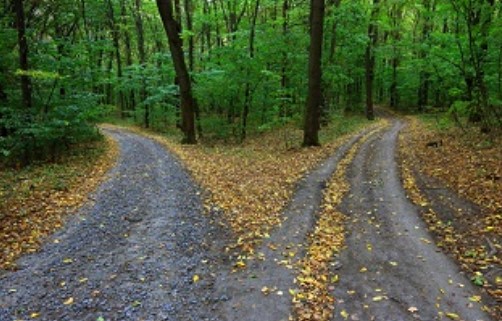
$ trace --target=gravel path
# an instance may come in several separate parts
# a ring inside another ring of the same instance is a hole
[[[150,140],[130,133],[112,130],[108,133],[120,142],[121,156],[115,169],[110,172],[111,178],[97,190],[93,204],[83,208],[69,220],[64,229],[49,238],[40,252],[19,259],[20,271],[4,273],[0,276],[0,321],[25,320],[35,316],[39,320],[84,320],[88,321],[105,320],[210,320],[215,302],[210,297],[214,273],[219,264],[223,235],[201,212],[200,192],[177,161],[160,146]],[[199,276],[200,281],[192,282],[195,275]]]
[[[375,320],[379,321],[404,320],[422,320],[427,321],[448,319],[470,321],[491,320],[482,310],[480,304],[470,301],[468,297],[481,294],[459,270],[452,260],[442,253],[435,245],[417,210],[407,199],[401,184],[395,159],[396,140],[403,123],[397,120],[393,126],[382,135],[366,142],[362,147],[347,174],[352,186],[350,193],[341,206],[341,210],[348,215],[348,224],[347,249],[341,253],[340,262],[344,265],[334,273],[340,274],[340,282],[335,286],[334,295],[336,300],[334,320]]]

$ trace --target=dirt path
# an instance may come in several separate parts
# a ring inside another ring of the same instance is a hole
[[[342,267],[333,273],[339,274],[341,280],[335,287],[334,295],[336,299],[334,320],[424,320],[428,321],[446,319],[473,321],[490,319],[481,309],[480,304],[469,301],[470,296],[479,295],[479,291],[471,285],[469,280],[461,273],[456,265],[436,247],[416,209],[407,199],[401,184],[395,159],[396,138],[404,123],[396,121],[391,129],[363,144],[348,173],[352,187],[349,195],[342,204],[341,210],[348,215],[348,224],[347,249],[341,253],[340,260]]]
[[[65,228],[51,237],[39,253],[26,256],[19,260],[20,270],[0,275],[0,321],[36,319],[41,320],[75,321],[118,320],[212,320],[211,311],[215,302],[211,301],[211,276],[215,272],[221,250],[217,235],[221,235],[201,212],[199,192],[179,163],[159,145],[146,138],[120,131],[111,131],[111,135],[120,142],[121,154],[117,167],[110,173],[112,177],[95,192],[94,204],[82,209],[70,219]],[[200,281],[193,283],[194,274],[200,276]]]
[[[219,316],[222,320],[231,321],[235,320],[246,321],[258,320],[263,321],[287,321],[291,313],[291,296],[288,290],[297,287],[294,283],[296,273],[293,267],[296,262],[305,255],[305,242],[315,223],[315,215],[319,208],[322,197],[322,193],[327,181],[331,177],[339,162],[354,143],[370,130],[365,130],[355,135],[334,154],[299,182],[290,204],[285,210],[283,223],[263,243],[261,247],[256,250],[260,258],[249,261],[247,268],[236,273],[232,273],[229,269],[221,271],[216,280],[216,297],[224,298],[219,308]]]

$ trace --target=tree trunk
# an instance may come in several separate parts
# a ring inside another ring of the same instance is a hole
[[[398,72],[398,68],[400,61],[399,57],[400,53],[398,47],[398,43],[401,39],[400,30],[400,23],[402,19],[402,9],[400,4],[394,4],[391,10],[391,17],[392,25],[393,29],[391,34],[393,46],[392,47],[393,53],[391,61],[392,71],[392,77],[390,89],[390,108],[397,108],[399,104],[398,79],[397,80]]]
[[[193,7],[191,0],[184,0],[184,4],[186,21],[186,25],[188,30],[190,34],[188,41],[188,57],[189,61],[188,66],[190,73],[194,71],[194,65],[195,61],[194,55],[195,47],[193,33]],[[200,112],[198,104],[194,100],[194,108],[196,124],[197,132],[199,137],[203,137],[203,133],[200,118]],[[200,38],[204,38],[203,36]]]
[[[141,80],[140,97],[140,101],[144,106],[144,127],[149,129],[150,125],[150,111],[149,106],[145,102],[147,98],[146,85],[145,73],[146,61],[146,53],[145,46],[144,31],[142,13],[142,4],[141,0],[135,0],[135,21],[137,33],[137,42],[138,48],[139,60],[141,67]]]
[[[126,61],[126,66],[129,67],[133,64],[132,52],[131,37],[129,30],[126,27],[123,32],[125,49]],[[127,100],[125,101],[128,112],[134,112],[135,106],[135,92],[132,90],[128,90]],[[126,25],[128,24],[127,17],[127,9],[126,5],[125,0],[121,0],[120,4],[121,8],[121,24]],[[128,81],[132,81],[132,76],[128,76]]]
[[[334,63],[334,59],[336,50],[337,40],[337,33],[338,21],[333,21],[332,31],[330,44],[328,60],[330,64]],[[341,3],[341,0],[332,0],[332,4],[335,10],[339,8]]]
[[[375,66],[375,57],[374,50],[376,46],[378,41],[378,37],[377,16],[378,12],[379,0],[374,0],[371,15],[371,19],[368,28],[368,36],[369,40],[366,49],[365,57],[366,83],[366,116],[368,120],[374,120],[373,94],[374,68]]]
[[[32,86],[30,77],[27,73],[29,69],[28,56],[28,46],[26,37],[26,33],[25,16],[24,9],[23,0],[14,0],[14,8],[16,16],[16,26],[18,34],[19,57],[20,69],[23,73],[21,76],[21,86],[23,107],[27,109],[32,108]]]
[[[310,15],[310,40],[309,55],[308,94],[305,113],[304,131],[303,146],[319,146],[318,132],[320,128],[320,114],[322,98],[321,84],[322,74],[321,67],[323,32],[324,8],[324,0],[311,0]]]
[[[248,67],[247,76],[247,80],[245,86],[245,99],[242,116],[241,141],[245,140],[247,132],[246,133],[247,127],[247,119],[252,99],[251,94],[251,85],[250,80],[249,65]],[[256,4],[254,10],[251,23],[251,27],[249,41],[249,57],[251,61],[254,59],[254,46],[256,23],[260,4],[260,0],[256,0]]]
[[[428,96],[430,80],[430,73],[423,69],[427,68],[422,67],[422,69],[419,74],[418,104],[418,108],[420,112],[423,112],[425,107],[428,103]],[[426,17],[424,23],[423,21],[422,33],[420,41],[422,44],[426,44],[428,40],[433,27],[432,24],[430,14],[434,11],[434,6],[431,6],[430,0],[424,0],[423,5],[426,11]],[[424,64],[423,60],[426,59],[428,52],[421,48],[417,57],[422,60],[422,64]]]
[[[122,76],[122,60],[120,50],[120,37],[119,28],[115,20],[113,5],[111,1],[112,0],[108,0],[107,3],[108,7],[107,10],[109,26],[111,30],[115,57],[117,65],[117,78],[120,83]],[[118,91],[118,103],[120,111],[121,118],[125,118],[124,101],[124,97],[122,91]]]
[[[288,62],[288,54],[287,50],[289,47],[288,33],[289,33],[288,17],[289,3],[290,0],[283,0],[282,9],[282,17],[283,21],[282,26],[282,35],[284,40],[281,67],[281,89],[282,93],[281,106],[279,112],[279,117],[288,117],[288,107],[290,103],[289,100],[290,96],[287,92],[288,82],[287,72]]]
[[[183,143],[191,144],[195,144],[196,142],[194,111],[196,102],[192,94],[191,82],[185,61],[182,45],[182,40],[179,33],[181,29],[179,22],[174,19],[173,14],[172,0],[156,0],[156,1],[168,39],[172,58],[176,74],[179,80],[182,115],[182,128],[184,135]]]

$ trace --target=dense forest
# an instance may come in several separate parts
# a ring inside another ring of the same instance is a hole
[[[93,139],[98,135],[93,123],[106,119],[123,119],[154,130],[182,129],[185,143],[193,143],[202,138],[241,142],[250,134],[289,124],[305,127],[305,145],[319,144],[315,134],[320,126],[329,122],[332,115],[365,112],[369,119],[373,118],[373,106],[380,105],[404,112],[446,112],[461,125],[466,121],[477,123],[484,132],[500,126],[502,119],[502,37],[501,1],[496,0],[357,0],[353,1],[331,0],[159,0],[155,1],[135,0],[2,0],[0,5],[0,152],[6,161],[27,163],[35,159],[56,157],[75,143]]]

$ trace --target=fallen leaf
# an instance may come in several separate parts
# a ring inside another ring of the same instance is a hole
[[[418,312],[418,308],[413,306],[412,306],[408,308],[408,311],[412,313],[414,313]]]
[[[349,315],[346,311],[347,310],[342,310],[340,313],[341,316],[345,319],[347,319]]]
[[[192,279],[193,281],[193,283],[197,283],[199,280],[200,279],[198,275],[194,275]]]
[[[74,303],[74,301],[73,297],[70,297],[62,303],[65,305],[70,305]]]
[[[470,297],[469,296],[469,301],[474,302],[480,302],[481,300],[481,296],[474,295]]]
[[[382,296],[376,296],[372,298],[372,301],[377,302],[381,301],[387,298],[388,297]]]
[[[444,314],[449,318],[453,320],[457,320],[460,319],[459,315],[455,313],[451,313],[452,312]]]

